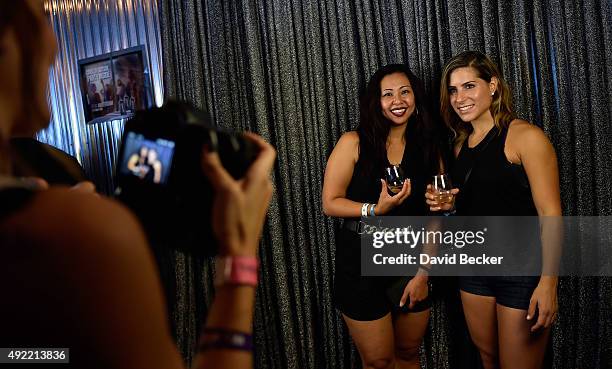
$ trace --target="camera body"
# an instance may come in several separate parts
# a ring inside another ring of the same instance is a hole
[[[138,112],[126,122],[116,169],[116,184],[115,197],[135,212],[141,221],[152,244],[162,244],[204,255],[215,255],[218,249],[211,227],[211,210],[214,191],[202,170],[202,154],[204,145],[217,151],[226,170],[236,179],[243,176],[257,155],[256,145],[241,136],[211,127],[209,116],[185,103],[169,102],[160,108],[154,108]]]

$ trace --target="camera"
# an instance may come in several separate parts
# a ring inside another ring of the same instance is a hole
[[[201,169],[202,151],[204,146],[217,151],[223,166],[235,179],[242,178],[257,155],[258,149],[255,144],[240,135],[212,127],[208,115],[186,103],[172,101],[159,108],[153,108],[138,112],[126,122],[116,168],[116,181],[115,198],[130,208],[139,218],[151,243],[169,245],[176,248],[208,256],[216,255],[218,249],[211,227],[211,213],[214,191]]]

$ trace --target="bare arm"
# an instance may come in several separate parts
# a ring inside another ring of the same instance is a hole
[[[156,162],[152,164],[152,165],[154,172],[154,177],[153,179],[154,183],[160,183],[161,179],[162,167],[162,165],[160,161],[156,161]]]
[[[528,313],[530,317],[534,317],[536,304],[538,308],[538,320],[531,331],[551,325],[557,310],[557,285],[558,279],[555,273],[560,260],[562,231],[561,222],[561,208],[558,167],[555,151],[545,134],[537,127],[519,120],[512,123],[508,135],[507,150],[513,160],[513,152],[526,171],[530,185],[533,199],[539,216],[543,219],[541,233],[542,246],[543,274],[540,278],[540,282],[533,295]]]
[[[556,154],[552,145],[542,130],[535,126],[523,121],[518,121],[520,124],[513,123],[508,134],[508,151],[515,151],[519,162],[524,168],[528,177],[535,205],[539,216],[561,216],[561,209],[558,166]],[[508,153],[510,157],[513,153]]]
[[[237,181],[223,168],[217,153],[204,153],[202,161],[205,172],[215,190],[213,230],[220,244],[220,254],[236,256],[256,256],[259,242],[269,202],[272,195],[272,184],[269,178],[276,156],[275,150],[258,136],[248,133],[244,135],[260,148],[257,158],[242,179]],[[253,311],[255,296],[255,287],[223,285],[217,288],[215,300],[206,321],[206,327],[226,329],[248,333],[252,332]],[[248,368],[253,366],[252,353],[238,350],[212,349],[200,353],[194,363],[194,367],[200,369],[209,368],[222,369]]]
[[[356,132],[348,132],[343,134],[331,153],[326,166],[322,194],[323,210],[326,215],[338,217],[359,217],[361,214],[361,209],[362,203],[355,202],[346,198],[346,192],[353,174],[354,167],[358,159],[359,138]]]
[[[127,168],[132,172],[136,172],[137,168],[137,164],[139,159],[139,157],[137,154],[133,154],[128,160],[127,164]]]
[[[361,216],[361,208],[363,204],[346,198],[346,193],[352,177],[355,165],[358,159],[359,139],[357,132],[347,132],[340,138],[328,160],[325,172],[323,189],[322,194],[323,210],[325,214],[329,216],[350,218]],[[408,179],[399,193],[394,196],[388,195],[385,182],[381,180],[381,192],[375,208],[375,214],[380,215],[384,214],[405,200],[410,194],[410,182]]]

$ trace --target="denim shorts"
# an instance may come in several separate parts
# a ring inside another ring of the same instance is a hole
[[[540,280],[540,276],[485,276],[483,277],[460,277],[459,280],[460,289],[466,292],[483,296],[491,296],[496,298],[496,303],[507,307],[525,310],[528,310],[531,297]]]

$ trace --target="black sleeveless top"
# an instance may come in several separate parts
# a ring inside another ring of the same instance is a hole
[[[398,206],[385,215],[404,216],[411,216],[424,215],[428,214],[428,209],[424,199],[425,190],[428,179],[427,170],[423,161],[423,154],[410,143],[406,143],[400,166],[404,173],[404,178],[410,178],[411,182],[411,194]],[[362,161],[360,157],[355,165],[352,177],[349,185],[347,189],[346,198],[358,202],[377,204],[381,190],[381,183],[380,179],[384,177],[384,167],[376,168],[374,173],[368,173],[364,170]],[[391,166],[387,158],[385,166]]]
[[[32,197],[34,192],[30,190],[22,188],[8,188],[4,189],[0,188],[0,223],[6,218],[18,211],[25,206]]]
[[[508,129],[497,130],[494,126],[481,142],[473,148],[468,148],[468,139],[464,141],[451,173],[453,184],[461,190],[456,199],[457,215],[495,215],[499,216],[518,215],[538,215],[532,196],[530,187],[526,173],[522,165],[512,163],[507,160],[504,150]]]
[[[155,171],[153,165],[149,164],[144,164],[144,165],[147,169],[147,171],[143,179],[144,181],[152,183],[154,182],[154,175]]]

